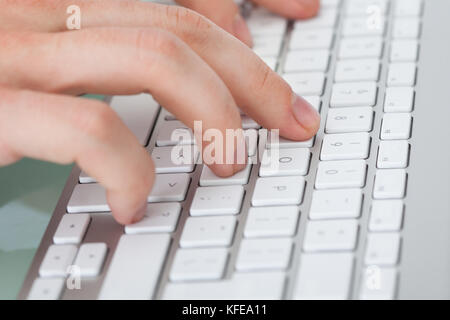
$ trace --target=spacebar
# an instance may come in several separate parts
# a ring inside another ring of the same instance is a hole
[[[154,294],[170,243],[170,234],[149,234],[147,235],[122,235],[119,242],[105,278],[100,292],[99,299],[105,300],[116,299],[127,299],[140,300],[151,299]]]

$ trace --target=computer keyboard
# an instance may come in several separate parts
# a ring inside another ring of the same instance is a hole
[[[195,164],[199,156],[194,147],[186,154],[192,161],[188,164],[174,164],[171,160],[172,148],[178,143],[173,134],[176,129],[191,136],[182,142],[188,146],[195,144],[192,131],[147,95],[112,97],[111,104],[153,157],[157,173],[146,216],[138,223],[124,227],[115,223],[109,211],[104,189],[86,174],[75,168],[61,199],[65,210],[56,211],[36,257],[33,282],[29,284],[29,299],[342,299],[396,299],[401,262],[402,230],[403,217],[409,213],[403,202],[407,195],[410,140],[413,133],[414,101],[424,0],[323,0],[319,16],[309,20],[289,21],[259,8],[244,6],[249,27],[254,39],[254,51],[289,83],[295,92],[303,96],[321,113],[322,121],[318,134],[312,140],[300,142],[283,139],[273,143],[268,132],[247,116],[242,115],[243,129],[255,131],[247,145],[250,158],[270,159],[270,149],[279,148],[279,166],[275,168],[250,161],[244,170],[229,178],[218,178],[205,165]],[[81,277],[81,289],[67,286],[76,282]]]

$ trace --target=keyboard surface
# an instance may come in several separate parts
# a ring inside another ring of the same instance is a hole
[[[271,158],[270,149],[279,148],[279,166],[273,168],[253,161],[241,172],[230,178],[218,178],[205,166],[195,163],[199,156],[191,130],[163,108],[149,95],[112,97],[110,103],[154,159],[157,174],[146,215],[142,221],[125,227],[117,225],[110,214],[103,188],[86,174],[75,169],[69,181],[74,190],[62,195],[67,212],[58,212],[58,227],[47,230],[48,241],[41,245],[42,256],[28,295],[29,299],[313,299],[396,299],[401,262],[403,217],[408,214],[403,202],[407,196],[408,174],[415,105],[415,96],[424,0],[322,0],[322,9],[317,17],[303,21],[288,21],[259,8],[245,7],[249,27],[254,39],[254,51],[289,83],[295,92],[303,96],[321,113],[322,121],[318,134],[311,141],[299,142],[282,139],[274,144],[268,132],[247,116],[242,114],[243,129],[252,132],[248,147],[250,159]],[[189,159],[188,163],[175,164],[171,161],[172,151],[178,144],[173,132],[187,135],[181,156]]]

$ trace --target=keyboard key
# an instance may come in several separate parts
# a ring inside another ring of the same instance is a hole
[[[75,186],[71,197],[68,203],[67,208],[67,212],[71,213],[90,212],[105,212],[110,211],[109,207],[106,201],[106,194],[105,189],[98,184],[80,184]]]
[[[406,190],[406,185],[407,175],[405,169],[392,169],[388,170],[377,170],[374,186],[374,190],[373,195],[374,199],[400,199],[404,198]]]
[[[222,278],[225,271],[228,255],[227,249],[223,248],[209,248],[207,249],[178,249],[173,262],[169,277],[171,281],[185,281],[208,280],[217,280]]]
[[[385,17],[381,16],[380,17],[369,19],[365,17],[346,18],[343,22],[342,37],[364,36],[380,36],[384,35],[385,31],[386,24]]]
[[[252,165],[249,161],[245,169],[241,171],[230,177],[225,178],[219,177],[214,174],[210,168],[204,165],[202,171],[199,184],[202,186],[210,186],[233,185],[244,185],[248,183]]]
[[[50,245],[39,269],[39,275],[42,277],[61,277],[65,278],[68,272],[68,268],[73,262],[77,252],[77,247],[74,245]]]
[[[368,58],[381,58],[382,53],[383,49],[383,41],[381,37],[354,37],[350,38],[344,38],[341,40],[338,55],[339,59],[345,59]]]
[[[373,201],[372,203],[371,214],[369,224],[369,230],[375,232],[400,231],[402,226],[403,219],[404,207],[403,201],[399,200],[383,200],[381,201]]]
[[[81,245],[74,264],[75,266],[79,267],[81,277],[94,277],[99,275],[101,271],[106,255],[107,251],[107,247],[105,243],[85,243]]]
[[[332,28],[324,28],[322,29],[294,29],[291,36],[290,45],[291,50],[316,49],[325,49],[329,50],[333,44],[334,33]]]
[[[282,35],[262,35],[253,37],[253,50],[258,56],[263,57],[278,57],[283,39]]]
[[[363,197],[361,189],[345,189],[341,190],[314,190],[312,198],[312,202],[309,217],[312,220],[339,219],[358,218],[361,213],[362,203]]]
[[[301,254],[299,272],[297,278],[293,299],[300,300],[342,300],[349,299],[351,290],[352,276],[354,265],[354,258],[352,253],[347,253],[307,254]]]
[[[306,50],[302,51],[289,51],[286,58],[286,62],[284,67],[284,71],[288,73],[293,72],[323,72],[327,71],[330,57],[328,50]]]
[[[64,214],[60,222],[53,238],[53,242],[56,244],[79,244],[82,240],[85,234],[91,219],[89,214]]]
[[[345,82],[368,81],[378,81],[379,77],[380,69],[380,65],[379,60],[373,59],[359,59],[355,60],[342,60],[337,62],[335,76],[335,82]]]
[[[208,281],[180,283],[169,283],[166,287],[162,299],[169,300],[261,300],[280,300],[283,296],[285,281],[285,276],[284,272],[250,273],[235,273],[231,279],[219,281]]]
[[[415,39],[419,38],[421,30],[421,24],[419,18],[398,18],[394,21],[392,38],[396,39]]]
[[[140,95],[122,96],[114,96],[112,99],[110,104],[112,109],[116,112],[125,124],[134,134],[142,145],[145,146],[148,141],[150,133],[154,125],[159,109],[159,104],[148,94],[138,94]]]
[[[239,271],[284,270],[288,268],[291,258],[291,254],[293,245],[291,238],[281,238],[277,239],[245,239],[241,241],[240,247],[235,268]]]
[[[157,136],[156,143],[157,146],[173,146],[178,144],[185,145],[195,144],[194,136],[192,130],[180,121],[176,120],[174,121],[167,121],[162,124]]]
[[[413,62],[417,61],[419,52],[419,45],[417,40],[396,40],[391,43],[391,47],[390,62]]]
[[[363,132],[361,133],[330,134],[324,135],[320,157],[321,160],[346,160],[367,159],[369,155],[370,141],[369,133]]]
[[[235,215],[240,212],[244,194],[244,187],[240,186],[226,186],[204,187],[197,187],[195,195],[190,210],[190,214],[193,216],[222,215]]]
[[[264,152],[261,163],[259,174],[261,177],[276,176],[286,176],[305,175],[308,173],[311,155],[309,149],[303,148],[294,148],[292,149],[266,149]]]
[[[392,268],[369,267],[363,270],[362,282],[361,286],[360,299],[365,300],[391,300],[395,299],[396,294],[397,282],[397,269]]]
[[[294,92],[299,95],[303,96],[307,95],[311,95],[322,96],[325,85],[325,77],[324,73],[319,73],[288,73],[283,75],[284,80],[288,82]]]
[[[244,131],[245,138],[246,140],[246,144],[248,157],[252,157],[252,156],[256,155],[258,143],[258,131],[254,129],[249,129]]]
[[[308,140],[304,141],[295,141],[280,137],[279,136],[277,140],[275,137],[273,142],[272,139],[273,136],[269,130],[266,144],[266,148],[268,149],[275,148],[283,149],[300,148],[311,148],[314,144],[315,139],[314,137]]]
[[[385,15],[387,12],[389,4],[389,0],[353,0],[351,1],[347,1],[347,5],[344,12],[348,16],[363,16],[377,13],[375,14]]]
[[[353,251],[356,245],[358,232],[358,224],[357,220],[331,220],[327,221],[311,221],[307,224],[303,246],[304,251],[308,252],[331,251]]]
[[[249,117],[245,115],[243,115],[242,117],[241,115],[242,127],[244,130],[251,129],[258,129],[262,127],[255,121]]]
[[[404,113],[412,112],[414,104],[414,98],[415,94],[414,92],[414,88],[410,87],[389,87],[391,88],[386,88],[386,92],[384,106],[384,112],[389,113],[397,113],[406,112]]]
[[[257,180],[252,199],[252,206],[265,206],[288,205],[298,205],[302,202],[305,185],[305,181],[303,177],[297,176],[292,176],[288,177],[276,177],[258,178]]]
[[[315,186],[318,189],[353,188],[361,188],[365,185],[367,166],[364,160],[348,160],[344,161],[320,161],[318,167]]]
[[[377,86],[376,82],[359,82],[355,83],[338,83],[333,85],[332,94],[330,103],[330,107],[346,107],[369,106],[373,106],[376,104]]]
[[[410,113],[390,113],[384,115],[382,124],[381,133],[381,140],[408,140],[411,136],[412,121],[412,117]]]
[[[91,183],[96,183],[96,179],[95,179],[91,177],[86,173],[83,171],[81,171],[80,174],[79,178],[79,182],[80,184]]]
[[[160,147],[155,147],[152,152],[152,158],[154,162],[155,168],[155,173],[189,173],[193,171],[198,158],[199,154],[198,148],[193,145],[182,145],[178,146]]]
[[[295,206],[283,206],[281,207],[253,207],[249,209],[246,224],[244,230],[244,236],[247,238],[274,237],[292,237],[296,232],[299,216],[299,209]]]
[[[236,219],[232,216],[220,216],[216,217],[189,217],[186,221],[180,240],[180,246],[183,248],[206,247],[227,247],[231,245],[236,227]]]
[[[322,8],[336,8],[340,6],[341,2],[341,0],[322,0],[321,3],[320,2]]]
[[[381,141],[378,153],[377,167],[383,169],[402,169],[408,167],[409,153],[410,147],[408,141],[404,140],[399,140],[397,141]]]
[[[308,29],[329,28],[334,28],[336,25],[338,17],[338,12],[337,8],[333,7],[325,7],[322,0],[321,8],[316,16],[308,19],[304,19],[298,20],[294,22],[294,29]]]
[[[423,0],[397,0],[394,12],[395,17],[403,17],[408,16],[417,17],[421,15],[422,14]]]
[[[99,299],[104,300],[121,300],[123,299],[144,300],[152,299],[155,291],[169,246],[170,242],[170,235],[166,234],[148,234],[144,235],[122,235],[117,246],[104,281],[99,295]]]
[[[125,226],[125,233],[130,234],[161,233],[168,232],[166,233],[174,232],[176,228],[180,214],[181,210],[181,205],[176,202],[172,203],[156,203],[148,204],[145,215],[139,222]]]
[[[392,266],[396,265],[399,259],[400,243],[400,235],[397,233],[374,233],[368,235],[367,242],[366,252],[365,257],[365,265],[371,265]]]
[[[326,133],[340,133],[363,132],[369,132],[372,130],[374,113],[372,107],[358,107],[356,108],[349,108],[329,109],[327,118],[326,127],[325,129]]]
[[[155,176],[155,181],[151,192],[148,198],[148,202],[167,202],[182,201],[184,200],[189,186],[190,180],[189,174],[159,174]]]
[[[398,86],[414,86],[416,81],[416,73],[417,71],[416,64],[412,62],[403,62],[401,63],[394,63],[390,64],[388,73],[387,84],[389,87]]]
[[[287,25],[287,20],[262,8],[253,10],[250,16],[247,20],[247,24],[249,28],[250,32],[253,37],[261,36],[278,35],[284,35]]]
[[[58,300],[63,292],[64,286],[67,280],[63,278],[38,278],[35,279],[28,295],[27,300]]]

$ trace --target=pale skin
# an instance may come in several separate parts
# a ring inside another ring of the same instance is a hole
[[[89,92],[110,95],[134,94],[148,92],[179,119],[192,128],[195,119],[202,121],[204,129],[213,128],[221,130],[242,128],[237,106],[267,129],[280,129],[280,135],[293,140],[308,140],[318,131],[320,116],[306,101],[296,95],[285,81],[269,68],[251,50],[252,38],[233,0],[178,0],[186,8],[165,6],[128,0],[0,0],[0,148],[0,165],[7,165],[27,157],[63,164],[75,162],[88,174],[97,179],[106,189],[108,202],[114,217],[120,224],[130,224],[142,218],[154,179],[153,163],[150,156],[116,114],[103,102],[81,98],[76,95]],[[302,19],[314,16],[319,8],[319,0],[253,0],[258,4],[289,18]],[[66,8],[70,5],[78,5],[82,11],[81,30],[66,31]],[[211,169],[219,176],[229,176],[243,168],[243,164],[212,164]]]

